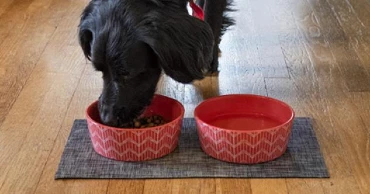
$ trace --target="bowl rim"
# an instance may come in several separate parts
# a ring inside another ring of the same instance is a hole
[[[109,126],[96,121],[96,120],[91,118],[89,114],[89,111],[92,107],[92,105],[98,103],[98,100],[95,101],[89,104],[87,108],[85,110],[85,117],[96,125],[99,126],[113,130],[123,131],[127,131],[131,132],[135,131],[136,132],[141,131],[145,131],[158,129],[161,127],[169,125],[173,125],[176,122],[184,117],[184,113],[185,111],[184,107],[178,100],[171,98],[170,97],[158,94],[153,95],[159,97],[168,99],[173,101],[179,106],[181,110],[181,114],[174,119],[172,121],[162,125],[158,126],[142,128],[121,128]]]
[[[273,129],[279,128],[286,125],[291,122],[292,122],[295,117],[295,112],[291,106],[284,102],[280,100],[270,97],[261,95],[253,94],[225,94],[227,95],[222,95],[210,98],[198,104],[194,110],[194,118],[199,121],[200,121],[205,125],[209,127],[211,127],[217,130],[234,132],[239,133],[240,133],[261,132],[275,130]],[[226,97],[250,97],[266,99],[274,101],[282,104],[286,106],[287,106],[291,113],[291,115],[289,119],[283,123],[273,127],[259,129],[249,130],[239,130],[227,128],[218,127],[210,124],[200,119],[197,112],[198,112],[200,106],[206,103],[224,98],[228,98]]]

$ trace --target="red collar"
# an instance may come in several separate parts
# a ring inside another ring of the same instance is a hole
[[[190,6],[191,7],[193,11],[192,15],[195,17],[200,18],[198,19],[204,20],[204,13],[202,8],[195,4],[193,0],[189,0]]]

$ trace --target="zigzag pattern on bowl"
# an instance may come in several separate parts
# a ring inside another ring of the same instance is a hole
[[[230,131],[208,126],[200,121],[197,122],[198,128],[198,132],[201,145],[204,152],[213,157],[224,161],[240,163],[259,163],[275,159],[282,155],[286,150],[291,130],[290,131],[292,123],[289,123],[281,127],[269,130],[252,132],[240,131]]]
[[[90,137],[92,141],[93,147],[96,152],[105,157],[118,160],[129,161],[140,161],[157,158],[161,157],[170,153],[177,147],[182,121],[180,120],[171,125],[161,126],[152,129],[142,130],[113,130],[98,126],[94,123],[88,123],[89,127]]]

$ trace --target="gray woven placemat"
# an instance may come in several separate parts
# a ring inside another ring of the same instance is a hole
[[[201,150],[199,142],[194,119],[187,117],[184,121],[179,143],[179,147],[171,154],[159,159],[143,162],[122,162],[108,159],[99,155],[93,150],[89,136],[86,121],[84,120],[75,120],[74,124],[72,129],[54,179],[79,178],[131,178],[135,179],[144,178],[180,178],[203,177],[256,178],[286,178],[290,177],[325,178],[330,177],[327,169],[311,124],[311,119],[307,118],[296,118],[294,122],[291,138],[286,153],[276,160],[264,163],[253,165],[244,165],[227,163],[212,158],[207,155]]]

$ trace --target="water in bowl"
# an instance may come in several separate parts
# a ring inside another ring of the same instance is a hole
[[[216,117],[210,121],[208,123],[212,125],[220,128],[236,130],[257,130],[275,127],[281,125],[282,123],[278,120],[269,116],[257,114],[228,114],[226,115],[221,115]]]

